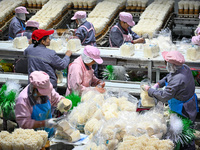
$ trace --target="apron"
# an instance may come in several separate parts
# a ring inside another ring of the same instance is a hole
[[[85,38],[82,42],[81,44],[84,45],[84,43],[87,38],[89,34],[89,32],[93,30],[95,36],[95,31],[91,23],[90,22],[91,28],[89,30],[86,26],[82,25],[79,27],[82,27],[86,29],[87,31],[87,36],[85,36]],[[92,45],[90,46],[94,46],[94,42],[90,44]]]
[[[52,118],[51,111],[51,105],[49,100],[47,100],[47,102],[43,104],[37,104],[33,106],[33,110],[32,113],[31,118],[37,121],[41,121]],[[35,130],[46,130],[44,131],[48,132],[48,137],[52,136],[54,133],[54,128],[49,129],[51,128],[40,127],[42,128],[38,128]]]
[[[185,117],[188,117],[182,113],[183,108],[187,108],[183,106],[190,106],[190,108],[193,107],[194,104],[196,107],[196,112],[194,115],[193,110],[195,109],[189,109],[185,110],[187,109],[184,110],[188,113],[189,116],[189,119],[193,118],[192,119],[192,120],[195,119],[197,112],[199,112],[198,104],[198,100],[196,95],[194,92],[194,94],[189,100],[185,101],[181,101],[174,98],[173,98],[169,100],[168,101],[169,106],[171,110]],[[165,86],[169,85],[168,84],[165,80]],[[195,100],[193,99],[195,96]]]
[[[25,32],[26,28],[22,22],[20,21],[19,21],[23,29],[24,30],[18,33],[22,33]],[[9,36],[8,39],[8,40],[12,40],[15,39]],[[22,35],[23,37],[23,34]]]
[[[131,34],[129,32],[128,36],[127,34],[123,34],[123,33],[120,28],[116,25],[111,28],[112,31],[112,28],[116,27],[116,29],[117,27],[123,36],[123,43],[121,44],[124,44],[126,42],[131,42],[133,39]],[[110,47],[113,47],[110,37],[109,38]]]

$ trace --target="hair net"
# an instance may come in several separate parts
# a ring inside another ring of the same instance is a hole
[[[176,71],[177,70],[181,68],[182,66],[183,65],[180,66],[173,64],[169,62],[167,62],[167,66],[166,67],[167,71],[171,73],[175,73]]]
[[[83,19],[77,19],[79,24],[78,23],[79,26],[86,21],[86,18],[81,18]]]
[[[20,20],[24,20],[25,22],[26,18],[26,17],[25,13],[15,13],[16,17],[20,19]]]
[[[85,61],[83,62],[87,64],[92,62],[94,60],[92,59],[88,56],[83,53],[82,52],[81,58],[82,56],[82,60]]]

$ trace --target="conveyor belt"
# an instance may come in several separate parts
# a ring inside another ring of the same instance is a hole
[[[113,20],[110,20],[110,23],[108,24],[109,26],[104,33],[96,37],[96,41],[98,46],[105,47],[109,46],[109,37],[110,29],[119,21],[119,17],[118,17],[120,12],[125,10],[125,5],[124,7],[122,6],[115,14],[113,17]]]
[[[64,29],[68,27],[66,26],[70,21],[71,23],[71,17],[73,16],[73,12],[71,11],[67,11],[60,21],[55,25],[52,27],[55,29]]]
[[[105,82],[105,86],[106,90],[109,90],[115,92],[124,91],[128,91],[126,92],[130,93],[135,96],[140,96],[140,82],[121,81],[117,80],[111,80],[113,81],[106,80]],[[19,81],[19,83],[25,86],[28,84],[28,75],[24,74],[14,73],[0,73],[0,83],[3,84],[7,81],[10,80],[15,80]],[[66,89],[67,79],[65,78],[63,78],[63,82],[59,84],[58,83],[58,88],[62,88]],[[199,99],[200,101],[200,87],[196,87],[195,90],[195,94],[196,92],[197,96]]]
[[[171,31],[172,27],[172,24],[173,26],[175,14],[173,13],[171,13],[168,18],[167,18],[165,23],[162,28],[165,29],[165,28],[169,28]]]
[[[74,14],[76,11],[80,11],[81,10],[73,9],[68,9],[65,14],[62,18],[57,24],[52,27],[55,29],[67,29],[67,27],[68,29],[67,24],[71,27],[71,23],[72,23],[71,19]],[[91,12],[91,10],[83,10],[86,11],[87,14]]]
[[[99,48],[101,52],[101,56],[103,60],[104,60],[103,65],[113,65],[124,66],[130,68],[140,69],[144,69],[148,70],[148,77],[151,81],[152,77],[152,69],[157,70],[165,66],[161,53],[160,54],[158,57],[154,58],[145,58],[142,50],[136,50],[134,55],[129,57],[121,56],[118,48],[102,47],[97,47]],[[24,49],[14,49],[12,43],[3,41],[4,42],[0,42],[0,57],[3,58],[25,58],[25,56],[23,54]],[[185,64],[186,64],[192,68],[196,68],[196,69],[200,68],[199,66],[200,60],[193,61],[187,60],[187,58],[185,56],[186,60]],[[72,54],[71,58],[71,62],[72,61],[79,56],[83,51],[84,47],[82,47],[80,51],[77,52]],[[66,47],[62,47],[64,48],[59,52],[57,52],[58,55],[62,57],[63,57],[66,51]],[[185,53],[184,56],[186,55]]]
[[[7,28],[8,28],[10,23],[12,20],[14,16],[10,18],[0,29],[0,31],[1,29],[3,33]]]
[[[112,27],[119,21],[119,17],[115,18],[113,22],[108,28],[104,35],[103,35],[99,38],[96,40],[98,46],[105,46],[103,47],[109,46],[109,34]]]

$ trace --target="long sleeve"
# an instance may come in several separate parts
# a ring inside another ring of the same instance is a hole
[[[162,79],[159,81],[158,81],[160,89],[161,88],[165,86],[165,81],[166,81],[168,76],[170,75],[168,73],[167,76],[166,76]]]
[[[63,96],[59,95],[60,94],[56,92],[54,88],[51,93],[51,95],[49,95],[50,102],[52,106],[57,106],[58,102],[63,98],[65,98]]]
[[[89,87],[84,86],[83,83],[83,71],[80,65],[76,64],[72,64],[70,67],[69,73],[68,76],[68,89],[71,91],[79,91],[81,93]]]
[[[19,22],[14,22],[13,25],[13,32],[14,36],[18,35],[16,34],[22,31],[22,28]]]
[[[196,36],[193,36],[192,39],[192,43],[200,46],[200,35]]]
[[[154,97],[159,100],[163,102],[166,102],[172,98],[174,98],[176,93],[178,92],[176,91],[180,88],[179,87],[178,83],[170,84],[169,82],[168,87],[167,85],[165,89],[160,91],[161,90],[157,90],[150,88],[148,91],[149,96]]]
[[[175,98],[182,101],[185,101],[192,97],[192,96],[194,93],[195,86],[194,85],[194,81],[190,68],[185,65],[181,68],[182,69],[177,70],[177,72],[173,74],[169,73],[166,77],[162,79],[161,85],[163,85],[165,80],[167,80],[168,84],[165,88],[164,90],[157,90],[150,88],[148,91],[149,96],[154,97],[159,100],[165,102],[171,99],[171,98]]]
[[[111,41],[113,47],[119,47],[123,44],[124,40],[123,42],[123,36],[119,30],[120,29],[114,28],[113,28],[110,33],[110,37],[109,37]],[[117,31],[114,31],[115,30]]]
[[[81,40],[81,44],[87,35],[87,33],[86,29],[85,29],[81,27],[79,27],[76,31],[75,35]]]
[[[51,64],[55,69],[60,70],[66,69],[69,64],[70,60],[69,56],[65,56],[62,60],[56,53],[53,55],[52,54],[51,60]]]
[[[15,106],[15,112],[16,120],[19,125],[19,127],[26,129],[32,129],[34,124],[35,120],[31,119],[32,109],[27,103],[17,103]],[[18,97],[17,100],[18,101],[27,101],[22,99],[24,98],[21,97]]]
[[[99,79],[93,74],[92,82],[92,86],[97,86],[100,81],[100,79]]]
[[[130,29],[130,30],[133,40],[135,40],[141,37],[138,35]]]

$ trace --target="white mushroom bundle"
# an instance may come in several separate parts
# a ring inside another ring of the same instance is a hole
[[[15,129],[15,131],[11,134],[5,131],[0,132],[0,136],[2,140],[0,142],[0,149],[5,150],[22,150],[27,149],[32,150],[36,150],[40,149],[45,146],[45,145],[47,141],[48,136],[47,132],[40,130],[42,131],[35,131],[32,129],[23,129],[19,128],[21,129]]]
[[[50,42],[50,46],[46,47],[53,50],[57,52],[62,50],[63,47],[62,44],[63,43],[61,39],[52,39]]]
[[[191,45],[187,50],[186,54],[186,58],[189,60],[193,61],[198,60],[200,59],[200,46],[195,45]]]
[[[123,56],[130,56],[134,55],[134,51],[135,49],[134,44],[130,43],[124,43],[124,44],[120,46],[120,55]]]
[[[27,0],[28,6],[30,8],[41,8],[44,4],[48,2],[50,0]],[[25,2],[26,1],[22,2],[25,3]]]
[[[116,13],[119,7],[120,7],[120,3],[119,3],[115,1],[102,1],[104,2],[99,2],[96,6],[90,13],[88,16],[87,20],[93,24],[97,35],[98,34],[99,34],[105,30],[107,25],[108,25],[109,21],[111,21],[111,20]]]
[[[96,5],[97,1],[98,0],[73,0],[72,2],[74,6],[74,8],[82,8],[86,9],[86,8],[90,9],[94,7]]]
[[[162,150],[160,149],[165,150],[173,150],[174,146],[173,142],[169,140],[160,140],[156,138],[149,138],[144,135],[145,136],[136,137],[128,135],[127,135],[123,138],[123,142],[121,142],[118,146],[117,150],[133,149],[136,150],[155,150],[157,149]]]
[[[39,22],[40,26],[38,27],[41,29],[46,29],[50,28],[59,21],[60,17],[62,17],[62,12],[66,10],[64,9],[67,9],[68,5],[72,4],[71,3],[71,1],[61,0],[49,0],[42,8],[42,9],[38,11],[35,15],[30,18],[29,20],[33,20]]]
[[[147,58],[154,58],[158,56],[159,56],[159,52],[160,50],[158,46],[158,45],[149,44],[145,44],[143,52],[144,53],[144,57]]]
[[[70,125],[66,120],[61,120],[63,121],[59,122],[57,130],[55,136],[55,138],[61,139],[65,139],[69,142],[74,142],[79,140],[80,138],[80,132],[81,131],[77,130]]]
[[[17,1],[13,0],[2,0],[0,3],[0,13],[1,11],[0,16],[0,27],[4,25],[6,22],[7,21],[13,16],[13,12],[14,12],[16,7],[20,6],[22,3],[22,1],[20,0]]]
[[[29,46],[28,42],[28,38],[25,36],[20,36],[22,37],[18,37],[14,38],[13,43],[13,47],[19,49],[27,48]]]
[[[81,48],[81,43],[80,39],[74,38],[76,39],[70,39],[67,43],[67,50],[71,50],[72,52],[73,53],[74,53],[80,50]]]
[[[161,0],[159,1],[155,1],[149,5],[146,9],[142,14],[140,17],[140,19],[137,25],[135,25],[132,29],[134,32],[141,36],[148,36],[149,38],[153,38],[154,34],[158,32],[161,28],[164,21],[166,17],[170,12],[173,8],[174,2],[173,0],[167,1]]]

